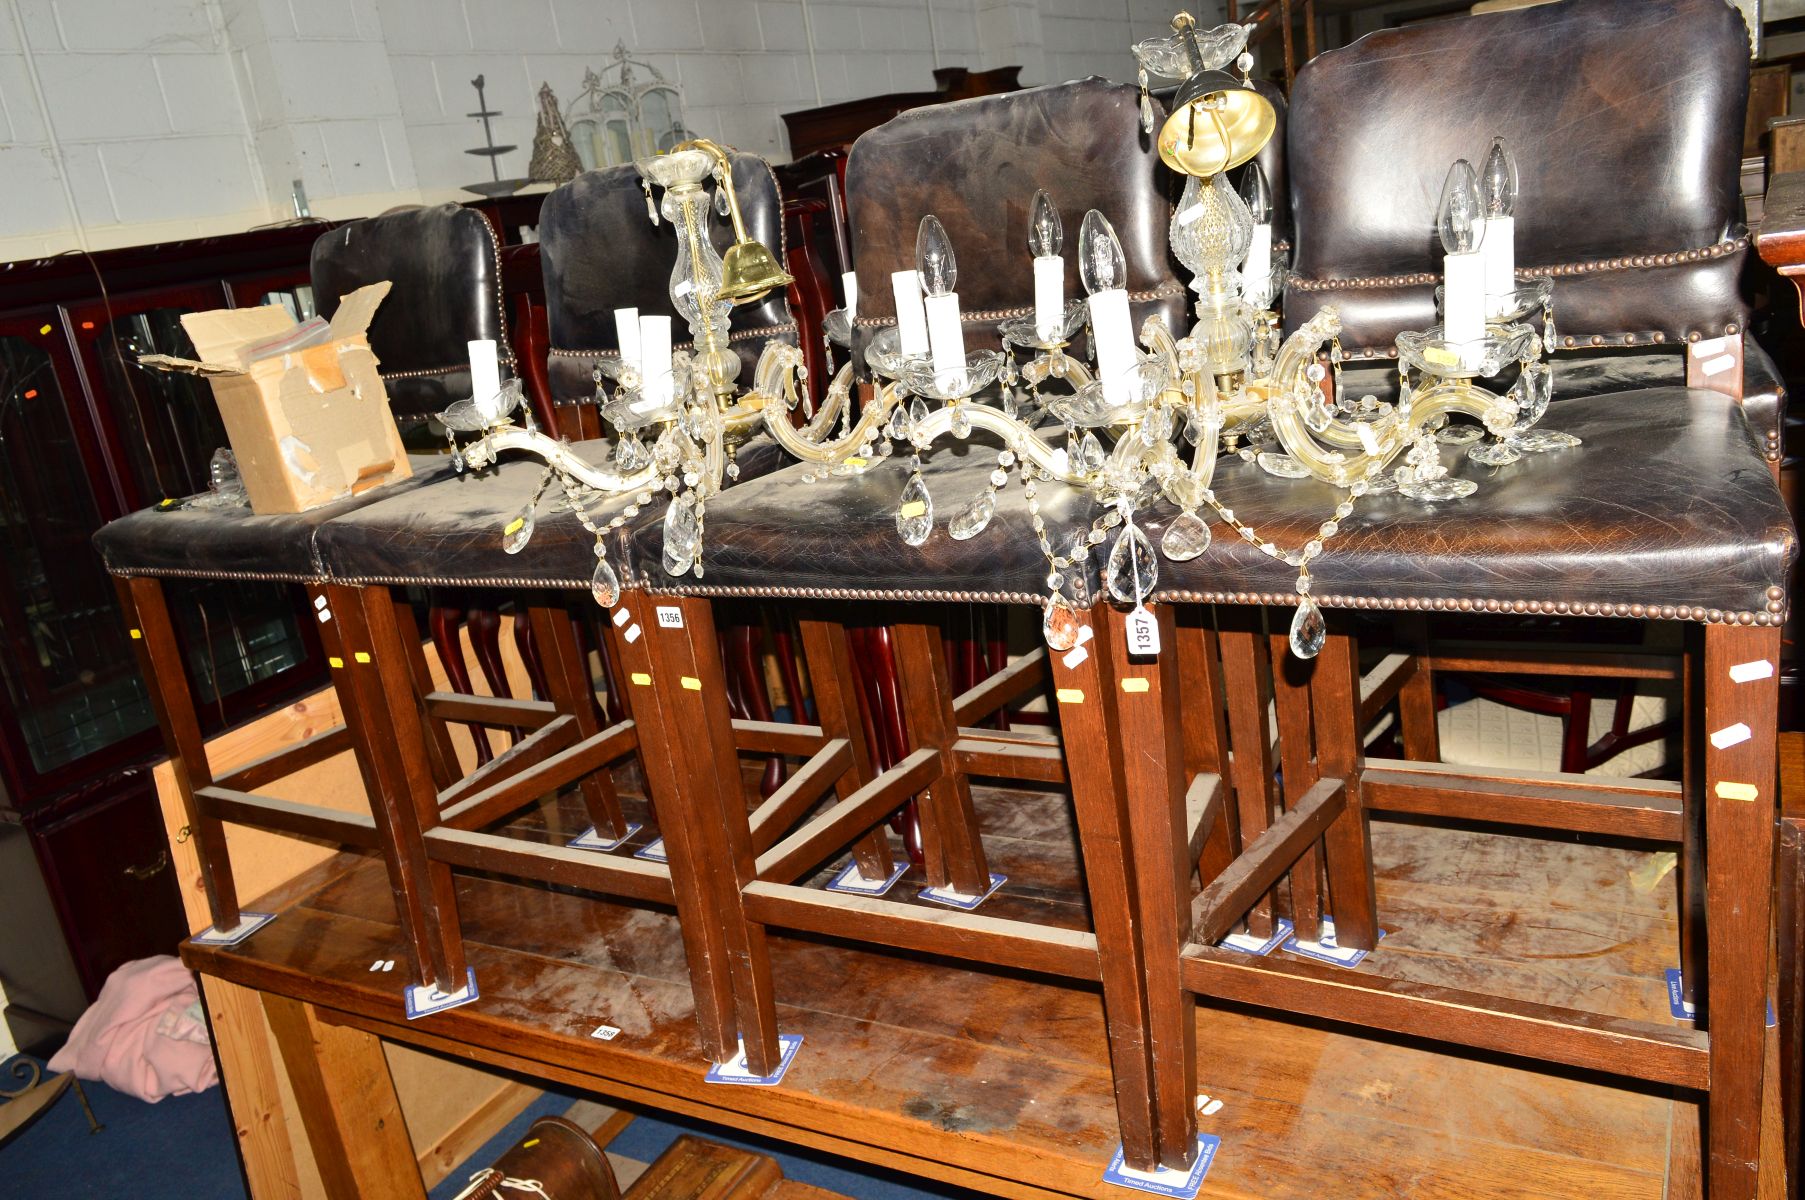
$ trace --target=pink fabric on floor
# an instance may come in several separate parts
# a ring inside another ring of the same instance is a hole
[[[79,1019],[65,1045],[49,1062],[50,1072],[72,1071],[81,1079],[102,1081],[116,1090],[153,1103],[167,1096],[203,1091],[217,1084],[217,1070],[193,975],[173,956],[160,956],[123,964],[108,978],[97,1001]]]

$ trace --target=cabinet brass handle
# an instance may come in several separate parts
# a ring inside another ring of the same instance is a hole
[[[143,866],[127,866],[123,872],[125,876],[138,881],[148,880],[168,868],[170,860],[168,850],[159,851],[157,859],[151,864]]]

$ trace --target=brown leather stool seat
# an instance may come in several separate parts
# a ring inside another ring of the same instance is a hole
[[[503,527],[523,510],[539,486],[546,468],[537,460],[505,453],[501,464],[481,471],[436,476],[428,485],[346,512],[319,529],[317,555],[333,582],[357,586],[430,584],[469,587],[588,589],[595,564],[594,538],[569,510],[555,481],[539,502],[531,542],[516,556],[503,549]],[[665,494],[659,491],[643,512],[617,532],[610,544],[611,562],[625,580],[632,550],[626,534],[639,524],[661,525]],[[761,438],[747,444],[739,453],[743,482],[727,491],[728,497],[741,489],[744,479],[769,471],[781,458],[774,443]],[[591,522],[603,527],[634,500],[630,495],[590,505]],[[576,452],[596,464],[606,460],[609,444],[599,441],[575,443]],[[708,501],[708,521],[712,523],[719,498]]]
[[[105,525],[92,539],[110,574],[117,576],[228,578],[307,583],[322,581],[326,575],[315,550],[315,537],[323,524],[370,505],[388,502],[450,475],[449,461],[442,456],[410,455],[413,477],[298,514],[257,515],[248,508],[179,508],[163,511],[148,508]]]
[[[791,466],[755,480],[742,482],[706,504],[701,578],[672,579],[662,570],[663,523],[640,522],[634,539],[639,575],[648,590],[687,594],[899,600],[985,601],[1040,604],[1047,595],[1048,565],[1033,534],[1027,503],[1015,479],[996,493],[996,512],[986,530],[969,540],[955,541],[947,532],[948,519],[984,489],[1001,445],[976,431],[965,443],[940,446],[922,463],[922,477],[933,501],[934,531],[921,547],[904,544],[895,525],[898,501],[909,479],[908,458],[898,455],[876,462],[861,475],[837,477],[814,465]],[[1037,497],[1056,553],[1067,553],[1073,532],[1088,526],[1091,502],[1071,489],[1043,484]],[[1084,585],[1094,593],[1097,574],[1088,566]]]
[[[1463,501],[1437,506],[1392,494],[1363,497],[1313,566],[1314,595],[1321,606],[1663,616],[1777,625],[1784,610],[1783,590],[1796,543],[1790,519],[1747,422],[1735,402],[1715,392],[1666,387],[1573,399],[1552,410],[1550,424],[1584,439],[1577,450],[1527,456],[1502,470],[1483,468],[1462,458],[1454,473],[1477,481],[1481,491]],[[1262,553],[1214,521],[1211,550],[1186,564],[1161,560],[1158,596],[1164,600],[1295,604],[1296,570]],[[1230,461],[1217,469],[1216,494],[1242,520],[1289,552],[1309,539],[1344,493],[1323,484],[1274,478],[1251,464]],[[1173,510],[1163,504],[1146,526],[1156,543]]]

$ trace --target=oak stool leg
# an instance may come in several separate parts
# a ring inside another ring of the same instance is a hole
[[[1706,851],[1705,876],[1709,976],[1703,981],[1704,1005],[1699,1013],[1710,1034],[1711,1083],[1705,1115],[1708,1153],[1708,1194],[1715,1200],[1743,1200],[1757,1196],[1765,1058],[1765,1032],[1778,782],[1777,731],[1780,636],[1779,628],[1710,624],[1706,629],[1702,664]],[[1731,670],[1752,662],[1769,664],[1766,672]]]
[[[194,797],[195,789],[211,785],[213,780],[183,661],[159,579],[136,577],[116,581],[122,608],[171,761],[178,789],[197,849],[204,889],[215,929],[224,934],[237,928],[242,919],[222,821],[202,813]]]

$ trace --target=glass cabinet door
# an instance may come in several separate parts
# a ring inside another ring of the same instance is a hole
[[[37,320],[0,325],[0,538],[4,538],[4,563],[0,567],[0,675],[13,716],[9,736],[15,776],[46,776],[154,727],[154,716],[136,666],[114,590],[89,540],[103,521],[74,429],[56,357],[63,344],[61,331]]]
[[[149,353],[189,359],[198,357],[180,322],[184,308],[155,307],[120,315],[103,325],[95,344],[101,367],[101,384],[129,469],[127,505],[135,509],[168,498],[190,495],[207,488],[211,455],[228,441],[208,382],[198,376],[145,369],[136,360]]]
[[[137,360],[144,354],[163,354],[192,360],[197,354],[179,320],[184,313],[224,307],[224,292],[210,288],[185,288],[111,299],[110,313],[89,307],[72,311],[79,343],[100,385],[94,402],[127,511],[207,490],[213,452],[230,445],[209,383],[201,377],[144,369]],[[229,725],[271,689],[253,690],[268,680],[277,689],[300,680],[293,667],[320,668],[317,639],[299,618],[304,603],[298,590],[287,584],[226,580],[168,580],[164,588],[189,667],[189,678],[204,722]],[[289,288],[290,300],[299,308],[311,305],[311,295]]]

